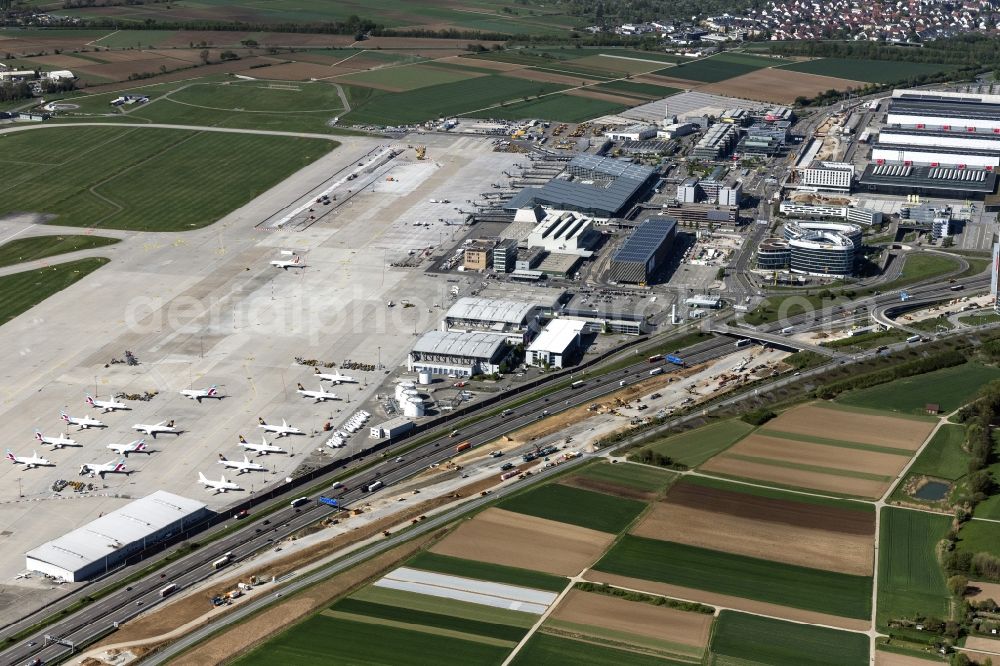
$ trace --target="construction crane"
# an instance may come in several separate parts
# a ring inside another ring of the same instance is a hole
[[[415,148],[416,154],[418,160],[424,160],[426,157],[426,146],[419,146]]]

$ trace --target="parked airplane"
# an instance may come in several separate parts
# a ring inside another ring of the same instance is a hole
[[[63,433],[58,436],[44,436],[39,430],[35,430],[35,437],[40,443],[45,444],[52,445],[55,449],[59,449],[68,446],[78,447],[83,446]]]
[[[266,455],[273,453],[288,453],[281,448],[267,443],[265,438],[262,437],[262,444],[254,444],[247,441],[242,434],[239,437],[239,445],[245,449],[255,451],[257,456]]]
[[[121,402],[117,402],[113,400],[98,400],[88,395],[86,397],[86,403],[93,407],[101,409],[105,413],[117,410],[127,410],[132,409],[126,404]]]
[[[26,457],[16,456],[10,449],[6,449],[6,458],[15,464],[24,464],[28,470],[29,469],[41,466],[55,466],[55,464],[43,457],[39,457],[33,450],[31,457]]]
[[[180,393],[186,397],[193,399],[200,403],[203,398],[211,398],[220,399],[225,397],[219,393],[216,386],[212,385],[209,389],[191,389],[181,390]]]
[[[322,372],[317,368],[315,368],[314,377],[322,381],[330,381],[336,384],[347,383],[357,383],[357,380],[349,376],[343,375],[338,372],[331,374]]]
[[[199,471],[199,482],[203,484],[206,488],[215,490],[215,494],[224,493],[230,490],[244,490],[239,486],[232,482],[228,482],[224,476],[221,476],[219,481],[214,481],[207,478]]]
[[[307,266],[303,263],[301,263],[301,257],[297,255],[292,259],[287,260],[285,259],[272,260],[270,263],[272,266],[286,270],[290,268],[303,268]]]
[[[125,460],[121,459],[116,464],[113,460],[105,464],[85,464],[80,467],[80,475],[99,476],[102,480],[105,474],[110,473],[122,473],[127,475],[132,472],[126,469]]]
[[[144,438],[125,444],[109,444],[106,448],[116,451],[120,455],[127,457],[130,453],[143,453],[150,454],[152,451],[147,450]]]
[[[103,428],[108,426],[106,424],[96,419],[88,417],[76,417],[68,416],[65,412],[61,412],[61,417],[66,423],[78,426],[81,430],[93,427]]]
[[[157,424],[134,424],[133,429],[140,431],[152,436],[155,440],[156,435],[160,433],[176,434],[179,435],[181,431],[174,426],[174,420],[158,422]]]
[[[314,399],[314,402],[318,403],[328,400],[334,400],[338,399],[335,393],[325,391],[321,383],[319,391],[309,390],[305,389],[301,383],[297,383],[297,392],[304,397]]]
[[[244,461],[228,460],[223,454],[219,454],[219,463],[228,468],[232,468],[237,470],[237,475],[241,475],[246,472],[255,471],[262,471],[266,472],[267,470],[263,465],[256,463],[250,461],[248,457],[244,454]]]
[[[281,426],[267,424],[260,416],[258,427],[267,432],[274,432],[278,438],[292,434],[305,434],[304,432],[297,428],[288,425],[286,421],[283,418]]]

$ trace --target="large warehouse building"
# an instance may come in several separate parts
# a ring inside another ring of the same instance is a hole
[[[579,155],[569,162],[565,171],[542,186],[525,188],[511,199],[504,207],[507,211],[516,211],[523,208],[540,205],[561,210],[577,211],[598,218],[620,217],[649,194],[657,181],[657,170],[617,159],[592,155]]]
[[[526,363],[533,365],[546,365],[550,367],[561,368],[574,359],[580,350],[581,334],[587,326],[585,322],[578,320],[561,318],[551,320],[542,332],[526,350]]]
[[[506,335],[482,332],[429,331],[418,339],[408,357],[408,371],[413,372],[426,371],[433,375],[441,375],[462,377],[499,372],[501,365],[509,355],[510,349]]]
[[[449,309],[442,324],[442,328],[447,331],[458,332],[482,331],[497,334],[504,334],[512,344],[525,343],[531,340],[540,329],[538,317],[543,307],[539,303],[510,300],[475,297],[464,297],[457,300]]]
[[[204,503],[163,491],[156,491],[150,495],[132,502],[56,539],[43,544],[26,553],[26,569],[72,582],[83,581],[105,573],[122,565],[128,557],[177,534],[206,518],[209,512]]]
[[[610,264],[610,279],[615,283],[648,284],[657,271],[661,268],[671,250],[672,242],[676,235],[677,221],[672,218],[660,216],[652,216],[641,222],[613,255]]]

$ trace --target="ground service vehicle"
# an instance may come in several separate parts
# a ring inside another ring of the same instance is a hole
[[[170,595],[178,589],[178,586],[175,584],[170,584],[160,590],[159,593],[161,597],[165,597]]]
[[[302,505],[309,502],[309,497],[300,497],[295,499],[290,502],[290,506],[294,508]]]

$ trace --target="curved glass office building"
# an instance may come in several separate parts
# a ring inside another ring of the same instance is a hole
[[[789,270],[796,273],[825,277],[848,276],[854,273],[855,251],[861,247],[862,231],[858,225],[838,223],[797,221],[786,223],[782,232],[783,238],[771,238],[763,240],[757,252],[757,268],[761,270]]]

